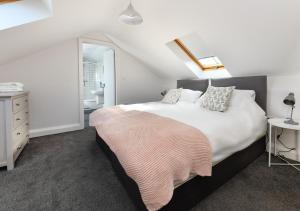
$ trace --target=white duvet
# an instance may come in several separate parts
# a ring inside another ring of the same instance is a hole
[[[247,147],[264,135],[267,127],[265,112],[253,101],[245,101],[236,106],[232,106],[225,112],[211,111],[200,107],[200,105],[196,103],[179,102],[176,104],[166,104],[159,102],[154,102],[141,104],[121,105],[124,110],[136,110],[148,112],[173,119],[184,123],[194,127],[202,131],[208,138],[213,151],[213,164],[215,164],[230,156],[230,155]]]

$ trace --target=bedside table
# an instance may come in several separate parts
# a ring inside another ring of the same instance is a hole
[[[286,119],[280,118],[272,118],[268,120],[269,126],[269,157],[268,166],[271,167],[271,165],[289,165],[300,171],[300,168],[297,166],[300,166],[300,164],[299,163],[295,164],[290,163],[289,161],[284,158],[280,156],[277,156],[277,128],[287,129],[290,130],[294,130],[296,134],[297,140],[296,142],[297,144],[295,148],[299,151],[300,145],[298,138],[298,132],[300,129],[300,125],[292,125],[284,123],[285,120],[286,122]],[[274,151],[274,153],[275,157],[276,156],[285,162],[286,163],[272,163],[271,161],[272,141],[272,130],[275,129]]]

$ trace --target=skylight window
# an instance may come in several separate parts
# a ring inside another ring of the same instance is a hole
[[[198,32],[195,32],[188,34],[171,41],[166,44],[169,49],[182,61],[191,72],[199,78],[223,78],[232,77],[228,70],[224,66],[224,65],[218,56],[218,53],[213,50],[215,49],[211,46],[209,47],[208,43],[203,40]]]
[[[0,0],[0,5],[3,4],[10,3],[18,1],[19,0]]]
[[[215,69],[220,69],[224,68],[224,66],[221,61],[220,61],[218,57],[214,56],[211,57],[201,58],[200,57],[199,61],[202,65],[204,69],[204,70]]]
[[[189,49],[185,43],[181,40],[179,39],[175,39],[174,41],[183,52],[188,56],[190,60],[196,64],[202,71],[214,70],[223,69],[224,67],[224,66],[218,57],[214,56],[201,57],[196,55],[192,52],[195,49]]]
[[[3,30],[14,27],[40,20],[50,17],[52,14],[52,0],[0,0],[0,30]]]

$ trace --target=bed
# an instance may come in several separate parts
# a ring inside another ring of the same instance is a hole
[[[193,176],[183,183],[176,185],[171,201],[160,210],[189,210],[205,197],[226,182],[262,154],[265,150],[265,137],[260,135],[261,136],[257,136],[257,140],[253,141],[245,147],[241,147],[241,150],[235,149],[234,154],[229,152],[225,155],[220,155],[213,161],[215,162],[212,171],[212,176],[210,177]],[[215,79],[211,80],[211,85],[216,86],[236,86],[236,89],[249,90],[254,90],[256,94],[255,102],[266,112],[267,79],[266,76],[253,76],[251,77],[242,77],[223,79]],[[126,173],[116,156],[101,137],[97,134],[96,139],[102,149],[110,160],[120,180],[126,189],[130,197],[138,210],[147,210],[145,204],[144,204],[138,187],[134,180],[129,177]],[[208,80],[179,80],[177,83],[177,87],[195,90],[199,90],[205,92],[209,84]],[[188,110],[193,109],[191,106]]]

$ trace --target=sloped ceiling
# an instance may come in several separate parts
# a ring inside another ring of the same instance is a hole
[[[88,32],[99,31],[103,32],[118,45],[151,66],[156,73],[167,78],[189,78],[194,77],[193,73],[167,48],[166,43],[176,38],[196,31],[213,53],[222,60],[228,70],[233,76],[240,75],[266,74],[270,75],[283,74],[293,74],[297,72],[299,52],[300,30],[300,1],[296,0],[281,1],[277,0],[254,0],[250,1],[232,0],[221,1],[217,0],[134,0],[133,4],[142,15],[145,22],[139,26],[128,26],[118,22],[118,15],[128,4],[128,0],[87,0],[83,1],[65,0],[53,0],[53,17],[45,20],[2,31],[0,31],[0,64],[2,64],[68,39],[80,36]]]

